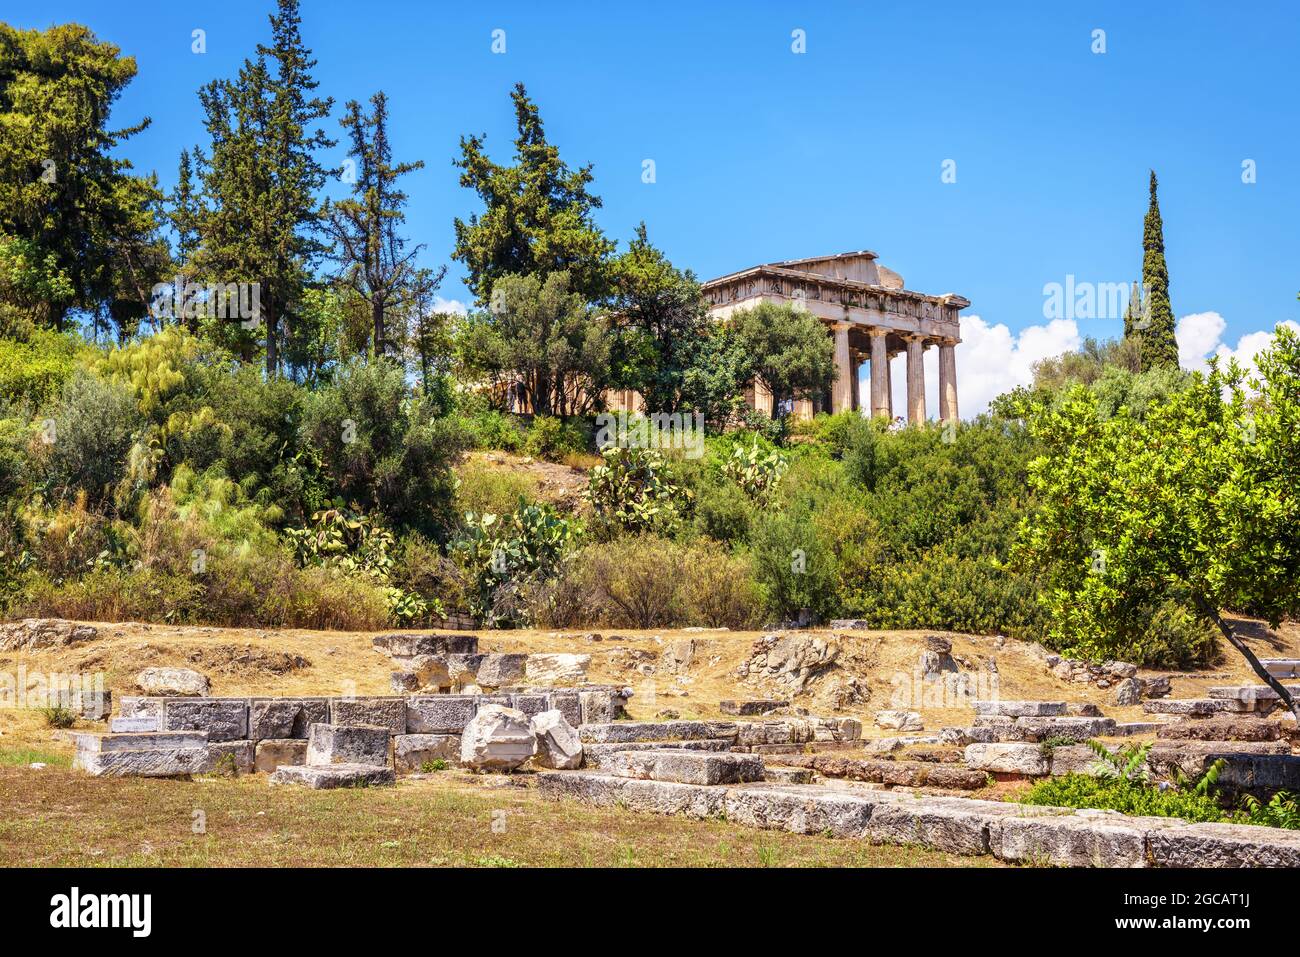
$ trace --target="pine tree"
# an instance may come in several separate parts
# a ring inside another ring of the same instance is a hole
[[[255,58],[246,59],[235,80],[215,81],[199,92],[213,154],[202,170],[204,189],[214,205],[202,238],[202,268],[209,277],[224,283],[240,281],[260,283],[260,317],[265,329],[267,374],[278,374],[281,340],[293,335],[292,322],[315,263],[327,250],[319,235],[321,224],[317,195],[328,175],[314,155],[334,145],[314,123],[329,115],[333,100],[312,95],[318,84],[310,74],[316,64],[301,38],[298,0],[279,0],[278,14],[271,14],[272,44],[258,45]],[[256,347],[247,330],[238,328],[223,330],[246,359]]]
[[[537,107],[521,82],[512,91],[517,127],[515,166],[501,166],[491,161],[485,153],[483,136],[461,137],[461,158],[454,163],[462,170],[460,185],[474,190],[487,206],[483,214],[455,220],[456,246],[452,257],[465,263],[469,276],[466,283],[482,304],[488,305],[494,284],[508,274],[543,274],[565,271],[570,275],[570,289],[590,301],[603,299],[608,290],[605,261],[616,245],[605,237],[592,218],[593,210],[602,207],[601,199],[588,190],[593,178],[590,164],[573,171],[560,158],[558,148],[547,142]]]
[[[393,164],[388,136],[386,95],[381,91],[372,96],[370,116],[365,115],[356,100],[349,101],[341,124],[351,138],[349,154],[357,168],[351,197],[332,205],[326,203],[325,220],[327,231],[336,243],[332,254],[343,267],[342,280],[370,307],[374,355],[379,358],[392,352],[388,334],[388,312],[399,304],[414,276],[414,260],[422,245],[407,247],[407,241],[397,232],[405,217],[406,194],[395,186],[399,177],[424,167],[423,161]],[[443,277],[440,273],[433,280],[433,289]]]
[[[1149,207],[1144,223],[1142,283],[1146,295],[1141,322],[1131,324],[1139,335],[1143,371],[1165,368],[1178,369],[1178,350],[1175,334],[1175,323],[1169,296],[1169,279],[1165,258],[1162,222],[1158,203],[1156,174],[1151,170],[1149,185]]]

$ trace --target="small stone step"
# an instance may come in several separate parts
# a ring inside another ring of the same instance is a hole
[[[618,776],[686,784],[718,785],[762,781],[764,776],[763,760],[755,755],[695,751],[686,749],[665,749],[621,752],[618,761],[611,761],[613,773]]]
[[[1113,734],[1118,737],[1128,737],[1158,734],[1159,729],[1165,726],[1166,722],[1121,722],[1116,724]]]
[[[278,767],[269,778],[270,784],[296,784],[312,789],[326,789],[390,785],[395,782],[395,775],[392,768],[372,765],[339,763],[328,765],[287,765]]]
[[[1013,717],[1036,717],[1063,716],[1068,713],[1068,704],[1063,701],[976,700],[974,706],[977,715]]]
[[[171,731],[167,732],[122,732],[102,734],[86,733],[77,734],[75,738],[77,750],[87,752],[113,752],[176,749],[205,748],[209,742],[207,733],[202,731]]]
[[[790,706],[790,701],[786,700],[759,699],[757,700],[722,700],[719,706],[722,713],[731,716],[749,716],[762,715],[774,710]]]
[[[161,719],[156,716],[143,716],[139,717],[114,717],[110,719],[110,732],[117,733],[128,733],[157,732],[161,730]]]
[[[765,767],[764,780],[770,782],[784,784],[811,784],[813,779],[813,773],[811,769],[781,766]]]
[[[1184,720],[1162,726],[1156,735],[1161,739],[1168,740],[1236,741],[1276,741],[1282,737],[1282,727],[1278,722],[1251,716],[1225,715],[1195,720]]]

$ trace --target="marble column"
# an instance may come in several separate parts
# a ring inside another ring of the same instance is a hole
[[[941,420],[945,422],[951,421],[955,423],[958,419],[955,352],[956,339],[941,340],[939,347],[939,408]]]
[[[889,379],[888,356],[886,346],[886,331],[882,329],[870,329],[869,333],[871,349],[870,359],[871,411],[872,416],[889,416]]]
[[[852,409],[852,365],[848,335],[851,325],[846,322],[838,322],[833,325],[834,343],[834,357],[837,376],[833,385],[833,405],[832,412],[837,413]]]
[[[773,396],[761,380],[755,379],[753,383],[754,397],[754,409],[771,417],[773,410]]]
[[[851,408],[855,411],[861,410],[860,387],[860,370],[862,362],[856,350],[852,352],[850,365],[852,372],[851,376],[852,392],[852,403]]]
[[[886,401],[885,416],[892,422],[894,418],[893,393],[892,382],[892,360],[893,356],[886,352],[885,369],[885,395]]]
[[[923,361],[924,349],[924,339],[918,335],[910,335],[906,337],[907,347],[907,400],[909,424],[920,425],[926,423],[926,405]]]

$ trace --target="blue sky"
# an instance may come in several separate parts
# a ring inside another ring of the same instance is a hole
[[[341,102],[384,89],[390,98],[395,156],[428,163],[408,180],[410,235],[426,245],[426,264],[451,264],[445,296],[465,301],[458,264],[450,263],[453,218],[477,208],[451,165],[461,133],[482,132],[494,157],[507,159],[513,125],[507,91],[520,79],[540,105],[548,134],[571,164],[594,163],[602,228],[624,243],[640,219],[675,262],[706,278],[769,261],[868,247],[921,292],[958,292],[973,301],[964,371],[989,375],[988,389],[1004,386],[1004,368],[1089,335],[1117,335],[1120,317],[1051,324],[1044,315],[1044,284],[1064,281],[1123,282],[1138,276],[1148,167],[1159,173],[1174,313],[1196,317],[1192,349],[1237,348],[1242,337],[1300,317],[1300,110],[1300,4],[1256,2],[1243,9],[1205,3],[828,3],[793,13],[789,3],[493,4],[304,0],[304,36],[316,55],[322,92]],[[119,126],[150,115],[153,126],[123,148],[140,170],[156,169],[170,186],[180,148],[203,143],[196,89],[214,77],[230,75],[268,32],[269,0],[234,0],[200,10],[190,3],[43,0],[41,4],[0,2],[0,19],[23,28],[79,21],[137,58],[140,74],[114,110]],[[207,54],[191,53],[191,30],[206,30]],[[506,54],[491,53],[492,30],[506,31]],[[1242,183],[1243,160],[1256,162],[1257,182]],[[956,183],[941,182],[943,161],[955,160]],[[656,183],[641,182],[644,159],[655,161]],[[795,29],[806,31],[806,53],[791,51]],[[1105,53],[1092,53],[1098,29],[1105,31]]]

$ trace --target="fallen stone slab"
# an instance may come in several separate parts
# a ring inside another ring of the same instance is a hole
[[[106,689],[58,687],[50,690],[48,694],[51,705],[67,709],[83,719],[98,721],[107,719],[112,711],[112,692]]]
[[[135,685],[148,696],[173,696],[206,697],[210,695],[210,681],[207,676],[194,670],[185,668],[155,667],[142,670],[135,677]]]
[[[814,739],[814,728],[809,721],[797,719],[755,722],[736,722],[736,745],[744,747],[773,744],[804,744]]]
[[[1279,678],[1287,678],[1300,677],[1300,659],[1261,659],[1260,662],[1268,673]]]
[[[620,777],[583,771],[543,771],[537,775],[537,788],[539,795],[553,799],[566,798],[576,799],[597,807],[621,807],[629,810],[663,814],[679,814],[698,819],[715,818],[722,814],[726,789],[708,786]]]
[[[613,743],[727,738],[734,741],[739,733],[735,723],[716,721],[684,721],[642,722],[623,721],[595,724],[585,724],[579,730],[580,739],[585,743]]]
[[[568,685],[585,683],[592,656],[588,654],[556,653],[535,653],[527,656],[525,667],[525,677],[530,683],[549,685]]]
[[[310,725],[316,723],[330,723],[328,698],[249,698],[249,729],[248,736],[251,740],[300,738],[306,740]]]
[[[727,788],[723,801],[723,809],[727,820],[732,823],[769,830],[780,830],[802,834],[826,834],[841,838],[861,838],[866,834],[869,821],[880,800],[863,794],[835,791],[814,785],[752,785],[741,788]]]
[[[1106,772],[1106,762],[1090,748],[1084,745],[1068,745],[1052,748],[1050,755],[1050,775],[1061,776],[1067,774],[1079,774],[1091,776],[1103,776]]]
[[[1024,717],[1015,719],[1016,726],[1024,741],[1039,742],[1054,738],[1080,742],[1099,737],[1109,736],[1113,734],[1116,726],[1114,719],[1108,718],[1064,716],[1066,717]]]
[[[513,771],[536,753],[537,743],[528,716],[517,710],[497,704],[487,704],[481,706],[462,734],[460,750],[460,763],[470,769],[503,772]]]
[[[876,726],[884,729],[906,731],[918,731],[923,730],[923,721],[921,715],[915,711],[895,710],[884,710],[874,714],[874,722]]]
[[[476,682],[479,687],[490,690],[496,689],[523,681],[526,673],[528,654],[519,654],[490,653],[484,656],[476,674]]]
[[[119,715],[124,718],[143,717],[154,717],[162,721],[164,699],[155,697],[135,696],[120,696],[119,701]]]
[[[1243,717],[1223,715],[1199,720],[1185,720],[1161,726],[1157,732],[1157,738],[1169,740],[1190,739],[1213,741],[1274,741],[1282,738],[1282,727],[1279,722],[1253,717]]]
[[[209,741],[248,740],[248,698],[176,698],[163,700],[162,707],[163,728],[170,731],[189,730],[207,731]]]
[[[212,771],[212,761],[208,746],[202,747],[145,749],[110,751],[88,751],[78,750],[74,756],[73,767],[86,771],[94,776],[121,776],[174,777],[205,773]]]
[[[304,765],[306,761],[307,739],[291,738],[293,739],[263,739],[255,743],[254,770],[259,773],[271,773],[281,766],[291,766]]]
[[[397,773],[402,775],[420,773],[425,766],[436,761],[441,761],[451,764],[459,763],[461,738],[460,734],[406,734],[393,737],[394,757],[394,767]]]
[[[292,784],[314,789],[326,789],[391,785],[395,782],[395,774],[391,768],[364,764],[334,764],[324,765],[283,766],[276,769],[269,778],[269,783],[275,785]]]
[[[1068,712],[1067,702],[1060,701],[990,700],[977,700],[973,703],[976,715],[1015,717],[1032,717],[1065,716]]]
[[[1193,716],[1206,716],[1227,712],[1241,713],[1259,710],[1266,712],[1272,707],[1272,701],[1243,701],[1223,698],[1185,699],[1166,698],[1144,701],[1143,710],[1150,714],[1171,714]]]
[[[437,695],[411,698],[407,703],[405,733],[432,734],[460,734],[475,716],[480,700],[474,695]]]
[[[914,845],[966,856],[978,856],[990,853],[990,833],[995,821],[1021,814],[1021,806],[1000,802],[980,801],[965,799],[921,797],[899,793],[892,795],[895,800],[880,803],[875,807],[868,823],[867,837],[874,843]]]
[[[408,732],[407,699],[402,697],[366,697],[344,698],[329,698],[329,723],[344,726],[374,726],[386,728],[391,735],[403,734]]]
[[[640,750],[621,752],[621,761],[613,762],[612,773],[619,776],[687,784],[712,785],[743,783],[763,780],[764,767],[762,758],[754,755],[674,749]]]
[[[79,733],[74,736],[75,745],[78,751],[99,752],[198,748],[206,747],[209,742],[208,733],[199,731],[179,732],[134,732],[99,734],[91,733]]]
[[[531,718],[530,725],[536,739],[537,747],[533,762],[541,767],[556,769],[576,769],[583,764],[583,746],[576,731],[559,710],[547,710]]]
[[[920,761],[904,761],[855,759],[834,755],[813,754],[809,755],[793,755],[781,758],[781,763],[797,767],[809,768],[827,778],[837,778],[904,787],[929,787],[959,790],[976,790],[988,784],[988,775],[981,771]]]
[[[1157,734],[1160,728],[1165,727],[1165,722],[1118,722],[1114,728],[1113,736],[1122,737],[1144,736]]]
[[[1035,817],[1008,816],[998,820],[990,829],[990,850],[1001,861],[1032,864],[1042,862],[1075,867],[1139,868],[1148,866],[1146,849],[1149,832],[1185,827],[1184,822],[1169,818],[1147,817],[1129,817],[1118,813],[1082,810],[1070,815]]]
[[[764,774],[764,782],[783,784],[810,784],[813,780],[813,771],[809,769],[784,766],[771,766],[765,765]]]
[[[733,716],[751,716],[762,715],[777,709],[789,707],[791,703],[787,700],[767,699],[754,699],[750,700],[721,700],[719,707],[723,714]]]
[[[308,766],[322,766],[335,764],[387,766],[389,762],[389,730],[383,727],[364,725],[342,725],[315,723],[309,729],[306,762]]]
[[[672,742],[633,742],[583,745],[584,767],[607,771],[609,767],[622,761],[616,756],[623,752],[632,750],[683,749],[709,751],[728,751],[732,743],[725,739],[700,739],[696,740]]]
[[[394,658],[412,658],[422,655],[445,657],[452,655],[476,654],[478,647],[477,636],[466,634],[443,635],[416,633],[388,633],[375,637],[372,641],[372,647]]]
[[[208,749],[213,771],[232,771],[237,774],[248,774],[254,772],[256,742],[249,740],[227,741],[209,743]]]
[[[1207,693],[1208,697],[1214,699],[1227,699],[1251,702],[1261,700],[1277,701],[1281,696],[1271,687],[1267,685],[1244,685],[1239,686],[1211,687]],[[1284,685],[1283,687],[1293,696],[1300,696],[1300,685]]]
[[[1151,865],[1159,867],[1199,868],[1214,867],[1300,867],[1300,832],[1276,828],[1220,823],[1194,823],[1176,829],[1154,830],[1148,836],[1148,852]]]
[[[985,744],[975,743],[967,746],[964,753],[967,766],[972,769],[987,772],[1039,776],[1047,775],[1050,770],[1050,760],[1039,746],[1031,744],[1001,743]]]

